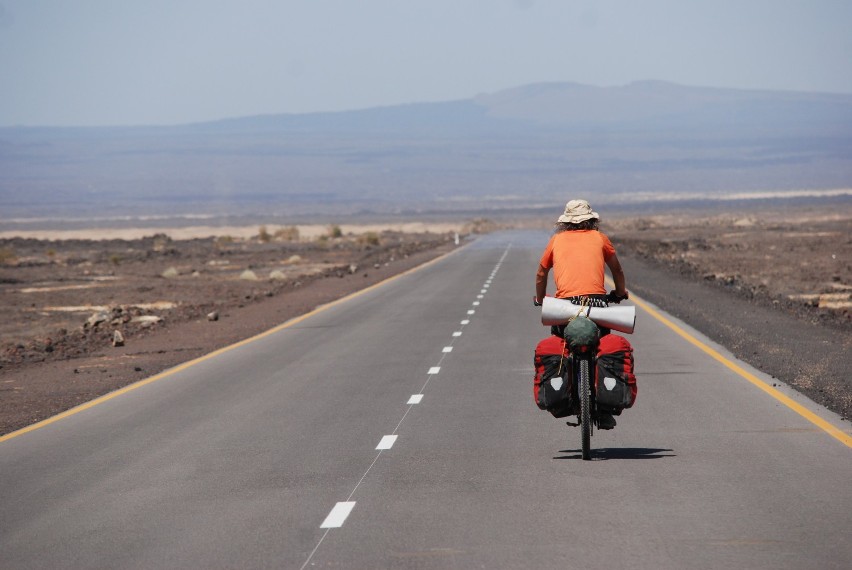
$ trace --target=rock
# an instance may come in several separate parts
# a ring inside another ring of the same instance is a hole
[[[112,343],[113,347],[119,347],[124,346],[125,342],[124,338],[120,330],[115,330],[113,336]]]
[[[164,271],[161,275],[164,278],[168,279],[175,278],[179,276],[179,273],[177,269],[173,267],[170,267]]]
[[[158,323],[164,320],[160,317],[155,315],[141,315],[132,318],[131,322],[139,323],[144,329]]]
[[[192,276],[193,277],[195,278],[200,277],[201,273],[200,272],[196,270],[197,271],[193,271]]]
[[[756,225],[756,221],[753,217],[747,217],[736,220],[733,224],[736,227],[752,227]]]
[[[257,281],[259,279],[258,278],[255,272],[249,269],[244,270],[239,277],[239,278],[243,280]]]
[[[291,264],[297,264],[302,262],[302,260],[301,256],[295,254],[289,257],[286,263]]]
[[[91,327],[95,327],[99,324],[106,321],[111,316],[104,312],[98,312],[89,317],[90,318],[86,321],[86,325],[91,328]]]
[[[278,270],[274,270],[269,274],[269,279],[275,281],[279,281],[286,280],[286,276],[282,271]]]
[[[358,271],[358,267],[357,265],[353,263],[354,264],[350,264],[348,270],[350,274],[353,274],[357,272]]]
[[[219,314],[217,311],[213,311],[207,314],[207,320],[210,321],[218,321],[219,319]]]

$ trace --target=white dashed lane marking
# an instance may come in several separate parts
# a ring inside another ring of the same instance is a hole
[[[384,451],[391,449],[398,438],[397,432],[414,405],[420,404],[424,397],[423,393],[411,394],[407,402],[408,407],[391,435],[384,435],[376,447],[378,453],[353,489],[346,501],[338,502],[334,507],[320,526],[325,532],[302,566],[302,570],[308,566],[322,543],[331,529],[342,527],[352,511],[356,503],[350,500],[355,494],[361,484],[366,478]],[[511,243],[506,249],[477,296],[478,300],[473,302],[473,306],[479,306],[496,274],[511,248]],[[441,366],[432,366],[428,371],[426,382],[420,392],[424,392],[432,377],[440,373]],[[442,350],[443,355],[439,361],[439,365],[443,361],[447,354],[453,352],[453,346],[445,346]],[[470,324],[470,318],[459,321],[462,326]],[[456,331],[451,334],[455,338],[462,336],[462,331]],[[467,310],[467,315],[475,315],[475,310]]]
[[[355,501],[348,501],[344,502],[338,502],[320,526],[320,528],[340,528],[350,514],[356,503]]]
[[[394,444],[398,437],[397,435],[385,435],[375,449],[378,450],[388,450],[392,448]]]

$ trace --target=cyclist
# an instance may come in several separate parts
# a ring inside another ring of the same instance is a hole
[[[586,200],[571,200],[566,205],[564,213],[558,218],[555,231],[542,255],[535,280],[535,302],[538,306],[543,300],[546,293],[548,273],[553,269],[556,288],[555,297],[568,300],[579,305],[585,300],[593,306],[605,307],[611,302],[617,303],[628,298],[624,273],[612,244],[607,236],[598,230],[599,216]],[[601,414],[598,425],[603,429],[611,429],[617,424],[611,414]],[[607,295],[604,279],[605,266],[609,267],[616,288]],[[552,333],[561,336],[565,327],[553,327]],[[600,334],[609,334],[609,329],[603,329]]]

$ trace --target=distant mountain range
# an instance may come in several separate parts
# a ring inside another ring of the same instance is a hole
[[[736,191],[852,187],[852,95],[701,88],[648,80],[619,87],[595,87],[571,83],[541,83],[450,102],[413,104],[344,112],[244,117],[197,124],[160,127],[71,128],[0,128],[0,223],[11,218],[64,215],[95,216],[214,213],[275,216],[283,220],[300,216],[329,216],[464,211],[472,213],[560,204],[573,195],[614,202],[632,194],[703,194]]]
[[[683,86],[659,81],[642,81],[619,87],[594,87],[573,83],[545,83],[526,86],[476,98],[475,102],[486,108],[490,116],[523,120],[541,126],[604,128],[608,127],[685,129],[699,127],[707,129],[730,128],[758,128],[822,127],[843,124],[848,128],[852,125],[852,95],[818,94],[770,91],[719,89]]]
[[[477,96],[468,100],[434,103],[411,104],[351,111],[326,113],[265,115],[221,120],[182,127],[197,131],[227,131],[388,132],[423,132],[429,134],[443,131],[461,135],[502,132],[513,134],[532,131],[665,129],[674,131],[698,128],[713,130],[758,128],[771,130],[840,128],[848,130],[852,125],[852,95],[705,88],[684,86],[660,81],[642,81],[619,87],[598,87],[572,83],[539,83]]]

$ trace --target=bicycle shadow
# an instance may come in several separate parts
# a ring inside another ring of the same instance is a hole
[[[596,448],[591,450],[591,460],[598,460],[637,459],[656,459],[677,456],[672,449],[654,448]],[[554,457],[554,459],[582,459],[582,449],[567,449],[565,450],[560,450],[560,454],[576,454],[574,455],[563,455]]]

